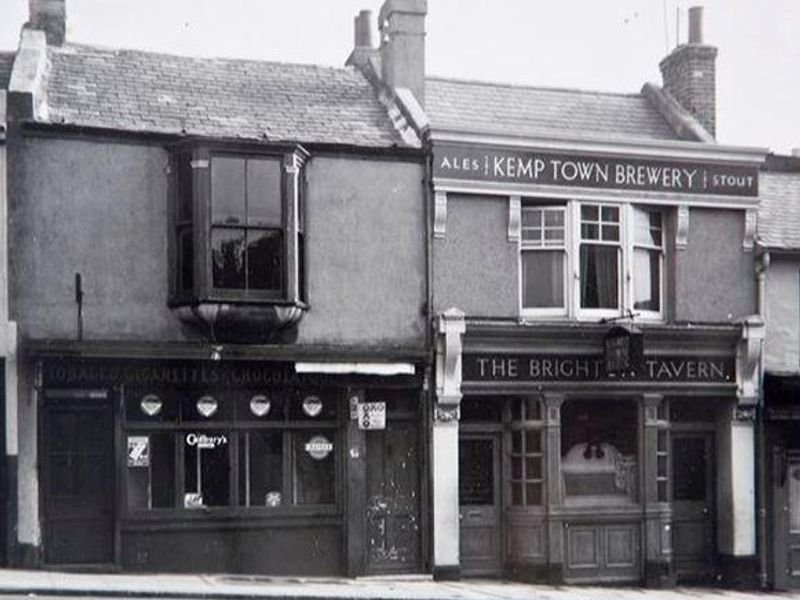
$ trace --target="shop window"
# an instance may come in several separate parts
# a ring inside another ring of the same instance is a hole
[[[510,503],[515,506],[537,506],[543,504],[544,476],[544,448],[541,415],[541,403],[537,398],[523,397],[510,400],[511,419],[508,423],[510,443],[507,444],[507,481]]]
[[[304,303],[303,233],[305,220],[303,212],[303,166],[308,154],[300,147],[280,147],[271,152],[244,154],[226,149],[184,144],[174,153],[172,162],[173,178],[172,242],[173,268],[171,304],[175,306],[208,302],[241,301],[258,304]]]
[[[336,483],[338,469],[337,434],[339,414],[336,399],[317,390],[271,389],[251,392],[189,393],[132,393],[126,398],[125,425],[128,449],[126,476],[128,510],[257,507],[268,510],[296,507],[335,506],[338,500]],[[148,398],[144,405],[151,408],[153,396],[159,398],[163,408],[151,415],[142,409],[142,399]],[[176,415],[171,421],[162,420],[164,414]]]
[[[561,467],[564,496],[566,504],[583,505],[594,505],[637,502],[638,498],[638,462],[637,458],[638,440],[638,411],[636,403],[631,401],[595,400],[571,400],[564,403],[561,412]]]
[[[520,308],[522,316],[539,317],[575,316],[583,318],[601,318],[617,316],[632,311],[646,318],[659,319],[663,317],[664,265],[663,214],[661,210],[623,204],[581,202],[573,201],[564,205],[524,204],[521,209],[520,252]]]

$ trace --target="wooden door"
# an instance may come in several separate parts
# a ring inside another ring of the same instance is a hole
[[[499,575],[502,568],[500,477],[500,439],[498,435],[488,434],[462,434],[459,444],[459,491],[460,523],[460,564],[461,572],[466,575]]]
[[[774,492],[774,513],[773,546],[775,550],[774,566],[775,570],[775,587],[779,589],[800,588],[800,451],[790,451],[780,448],[774,460],[776,477]]]
[[[673,547],[676,573],[679,579],[686,581],[708,579],[714,575],[716,550],[715,537],[714,452],[713,433],[672,433],[673,527]]]
[[[366,431],[367,464],[366,473],[367,501],[366,506],[366,569],[368,574],[408,572],[418,571],[420,567],[419,452],[418,422],[414,421],[389,421],[385,430]]]
[[[51,565],[68,564],[104,564],[114,562],[114,460],[113,445],[114,423],[111,405],[103,393],[103,398],[91,397],[87,394],[60,398],[46,398],[43,405],[41,444],[43,486],[45,562]]]

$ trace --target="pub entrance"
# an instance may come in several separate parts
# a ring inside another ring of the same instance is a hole
[[[45,393],[42,407],[40,447],[43,484],[44,528],[44,561],[50,565],[99,565],[114,563],[114,508],[115,500],[114,451],[114,421],[111,403],[105,391],[51,390]]]
[[[715,540],[714,447],[714,435],[709,432],[672,432],[673,523],[672,527],[673,535],[674,562],[677,578],[682,581],[699,581],[708,580],[714,575],[716,550]]]
[[[481,575],[498,576],[502,571],[500,467],[500,435],[496,433],[479,434],[475,433],[463,433],[459,441],[460,565],[462,574],[472,576]]]

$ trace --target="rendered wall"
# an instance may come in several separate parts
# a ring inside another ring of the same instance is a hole
[[[518,253],[518,243],[508,241],[508,221],[509,201],[507,197],[462,196],[448,195],[446,231],[445,238],[433,239],[433,269],[434,315],[454,306],[465,312],[467,317],[485,316],[502,317],[517,317],[519,312]]]
[[[765,369],[774,374],[797,374],[800,370],[800,262],[792,258],[782,258],[772,253],[766,281]]]
[[[194,333],[184,329],[167,305],[169,268],[167,254],[167,151],[155,145],[37,137],[22,138],[19,151],[12,154],[11,186],[12,312],[19,321],[21,336],[40,339],[75,339],[77,331],[74,273],[82,273],[84,339],[170,341],[193,339]],[[310,310],[300,323],[298,342],[337,345],[418,345],[424,343],[423,305],[425,298],[425,223],[421,165],[387,160],[365,160],[313,156],[309,167],[306,250]]]
[[[743,245],[745,222],[745,211],[691,208],[687,248],[675,252],[674,270],[676,287],[674,317],[676,321],[707,322],[729,322],[756,313],[754,252],[745,252]]]

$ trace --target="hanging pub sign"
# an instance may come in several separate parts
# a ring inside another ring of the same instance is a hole
[[[364,430],[382,430],[386,428],[386,402],[367,402],[358,404],[358,421],[359,429]]]
[[[433,174],[435,178],[573,187],[754,197],[758,196],[758,170],[756,166],[746,163],[691,162],[651,158],[641,158],[573,153],[565,154],[531,150],[449,145],[435,145],[434,150],[434,165]]]
[[[642,367],[644,360],[644,353],[643,334],[639,329],[631,325],[623,325],[619,324],[612,327],[606,335],[603,341],[605,362],[605,370],[607,374],[627,374],[634,376]]]
[[[150,448],[148,436],[128,436],[127,441],[127,466],[133,468],[150,467]]]
[[[735,358],[731,356],[681,355],[666,355],[644,356],[639,367],[633,371],[607,372],[607,356],[599,355],[537,354],[475,354],[465,353],[462,357],[462,378],[464,382],[566,382],[627,381],[658,383],[699,383],[736,384]]]

